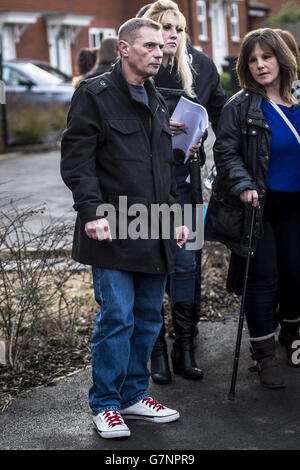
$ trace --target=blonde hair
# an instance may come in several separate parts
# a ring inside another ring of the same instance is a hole
[[[187,94],[192,97],[196,96],[193,90],[193,79],[192,70],[186,50],[186,45],[187,41],[185,27],[186,29],[186,21],[184,16],[179,9],[178,5],[174,2],[170,0],[158,0],[144,13],[143,17],[151,19],[161,24],[162,24],[166,16],[171,12],[179,19],[179,27],[183,29],[178,47],[175,56],[177,63],[177,70],[178,76],[182,83],[183,87]]]

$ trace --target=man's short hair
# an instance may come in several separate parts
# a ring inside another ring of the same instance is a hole
[[[139,30],[143,27],[149,27],[154,29],[158,31],[161,30],[161,25],[153,20],[146,18],[132,18],[121,25],[118,34],[118,39],[127,41],[128,43],[133,44],[138,36]]]

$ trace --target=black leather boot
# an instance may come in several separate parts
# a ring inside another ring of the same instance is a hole
[[[165,339],[165,334],[166,332],[165,327],[164,322],[151,354],[151,367],[150,365],[151,372],[151,376],[153,381],[158,384],[167,384],[171,382],[171,375],[168,358],[167,345]],[[164,321],[164,313],[162,308],[162,316]]]
[[[286,350],[287,362],[289,366],[296,367],[300,367],[300,362],[293,360],[293,353],[297,350],[292,347],[295,340],[300,340],[300,336],[299,332],[300,322],[291,323],[284,321],[280,321],[281,328],[278,337],[279,342]]]
[[[204,375],[202,370],[197,367],[194,356],[194,345],[193,345],[195,333],[195,328],[197,323],[198,317],[195,304],[190,302],[178,302],[174,304],[172,311],[175,339],[171,355],[174,373],[179,374],[188,379],[201,379]]]
[[[267,388],[272,388],[272,389],[285,387],[284,379],[283,379],[281,371],[276,359],[275,354],[275,336],[262,340],[250,341],[251,345],[252,358],[255,360],[256,364],[255,368],[250,368],[250,370],[258,372],[260,379],[261,385]]]

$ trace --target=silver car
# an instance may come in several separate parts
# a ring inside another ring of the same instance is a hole
[[[6,140],[8,144],[14,144],[33,143],[54,141],[60,138],[61,133],[66,125],[66,118],[68,109],[70,104],[74,89],[71,83],[71,78],[44,62],[39,62],[20,60],[2,62],[2,79],[5,83],[6,101]]]
[[[71,78],[45,63],[28,61],[15,60],[3,62],[2,79],[5,84],[7,107],[26,104],[45,103],[56,103],[69,104],[74,91],[71,82]]]

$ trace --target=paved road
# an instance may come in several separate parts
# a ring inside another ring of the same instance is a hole
[[[25,155],[18,158],[8,159],[0,162],[0,190],[3,195],[8,195],[13,198],[21,199],[19,206],[23,207],[40,206],[46,204],[46,211],[42,218],[46,221],[51,218],[54,220],[64,219],[71,220],[74,218],[74,212],[72,208],[73,202],[71,193],[61,180],[60,173],[60,151],[53,151],[44,153],[37,153],[29,155]],[[38,226],[38,221],[36,217],[33,224]]]

